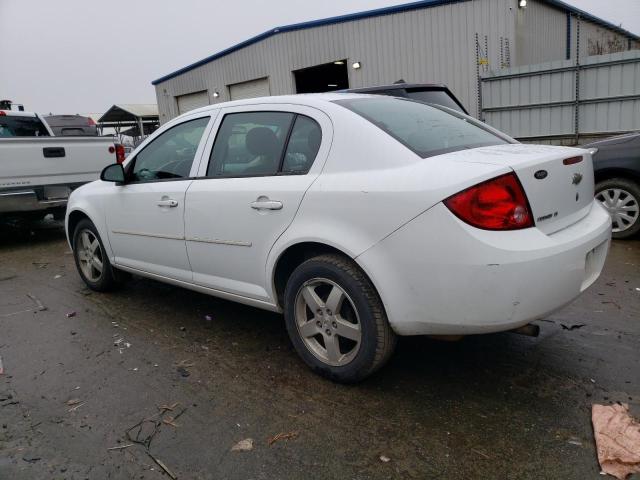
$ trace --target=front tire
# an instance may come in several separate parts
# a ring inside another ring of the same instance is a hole
[[[634,181],[624,178],[612,178],[599,182],[596,186],[596,192],[595,197],[610,214],[612,219],[612,236],[617,239],[627,239],[637,234],[640,230],[640,185]]]
[[[88,218],[80,221],[76,227],[73,237],[73,249],[74,257],[77,269],[83,281],[90,289],[101,292],[113,290],[119,286],[123,281],[123,277],[120,273],[114,269],[110,263],[103,244],[98,232],[93,223]]]
[[[361,381],[383,366],[389,359],[395,347],[396,337],[389,324],[381,300],[371,282],[354,262],[341,255],[329,254],[311,258],[297,267],[289,278],[285,291],[285,321],[289,335],[297,352],[311,369],[323,376],[337,382],[350,383]]]

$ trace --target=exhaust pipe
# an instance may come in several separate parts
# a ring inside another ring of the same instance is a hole
[[[527,324],[522,326],[515,329],[509,331],[510,333],[514,333],[534,337],[539,337],[540,327],[537,325],[531,324]]]

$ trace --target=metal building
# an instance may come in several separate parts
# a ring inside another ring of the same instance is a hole
[[[611,53],[640,48],[640,38],[625,30],[557,0],[423,0],[407,4],[275,28],[153,81],[155,87],[161,123],[193,108],[228,100],[258,96],[325,91],[390,83],[402,79],[408,82],[423,83],[446,83],[460,99],[472,115],[478,115],[481,103],[479,86],[481,76],[498,69],[554,61],[575,59],[578,44],[580,56]]]

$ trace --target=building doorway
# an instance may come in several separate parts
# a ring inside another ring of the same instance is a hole
[[[346,59],[298,70],[293,72],[295,79],[297,93],[318,93],[345,89],[349,88],[347,64]]]

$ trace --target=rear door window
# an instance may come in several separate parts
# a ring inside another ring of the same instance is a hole
[[[339,100],[334,101],[368,120],[423,158],[461,150],[493,145],[505,144],[510,142],[495,134],[470,117],[440,107],[406,99],[386,97],[370,97],[357,99]]]

